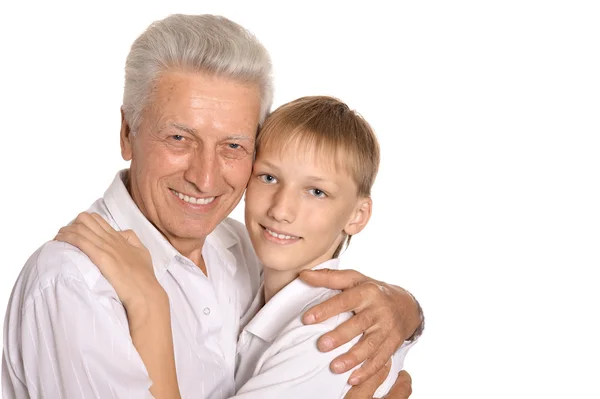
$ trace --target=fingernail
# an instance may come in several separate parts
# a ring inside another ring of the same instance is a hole
[[[350,385],[357,385],[359,382],[359,378],[357,377],[351,377],[348,382],[349,382]]]
[[[340,373],[344,371],[344,365],[342,362],[338,361],[337,361],[333,363],[332,367],[334,372]]]
[[[333,346],[333,341],[331,338],[327,337],[322,339],[319,342],[319,349],[322,351],[326,351],[330,350]],[[337,362],[333,364],[335,369],[335,364],[337,364],[344,365],[340,362]]]
[[[308,314],[305,318],[305,323],[310,324],[315,322],[315,316],[312,314]]]

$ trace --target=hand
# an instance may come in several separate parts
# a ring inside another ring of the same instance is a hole
[[[374,395],[378,387],[382,384],[390,370],[390,361],[385,366],[374,375],[361,384],[351,388],[349,392],[345,395],[344,399],[374,399]],[[408,399],[412,393],[412,381],[411,376],[404,370],[398,374],[396,381],[388,393],[381,399]]]
[[[157,301],[163,303],[168,300],[164,291],[158,282],[154,274],[151,257],[148,251],[132,230],[116,231],[98,214],[81,213],[71,225],[61,228],[56,236],[55,240],[66,242],[77,247],[87,255],[113,287],[127,312],[131,327],[132,319],[143,321],[146,315]]]
[[[407,338],[411,337],[421,323],[421,317],[418,305],[412,296],[402,288],[371,279],[354,270],[336,270],[323,269],[313,271],[307,270],[300,273],[300,278],[311,285],[343,290],[343,292],[312,308],[305,313],[303,320],[305,324],[318,323],[343,312],[353,311],[356,315],[319,339],[318,346],[321,351],[329,351],[346,343],[364,332],[361,340],[346,353],[333,360],[331,364],[332,371],[336,373],[344,373],[364,361],[363,365],[350,376],[349,383],[353,385],[360,384],[381,369]]]

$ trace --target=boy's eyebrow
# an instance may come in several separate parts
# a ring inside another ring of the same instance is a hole
[[[324,182],[332,184],[336,186],[337,188],[338,184],[334,181],[320,176],[310,175],[311,176],[306,176],[305,179],[310,181],[313,182]],[[280,171],[279,167],[278,167],[274,164],[270,162],[265,160],[261,160],[259,163],[264,165],[270,168],[275,170],[275,172],[279,173]]]
[[[169,126],[173,127],[179,130],[181,130],[187,133],[192,135],[199,136],[197,130],[191,127],[175,122],[168,122]],[[234,134],[236,135],[231,135],[224,138],[227,140],[240,140],[253,141],[253,137],[250,137],[246,135],[238,134]]]
[[[339,184],[334,181],[335,180],[327,179],[322,177],[316,176],[307,176],[306,179],[311,182],[318,183],[327,183],[328,185],[332,185],[335,187],[339,187]]]
[[[328,179],[326,179],[322,177],[316,176],[307,176],[306,178],[310,180],[317,181],[331,181]]]
[[[265,160],[262,160],[256,163],[263,164],[268,167],[276,170],[277,171],[281,170],[274,164],[270,162]]]

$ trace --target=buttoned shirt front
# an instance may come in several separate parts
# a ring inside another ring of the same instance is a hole
[[[346,344],[330,352],[320,352],[317,347],[317,341],[320,336],[334,329],[353,315],[349,312],[335,316],[321,323],[312,325],[303,325],[301,318],[305,311],[339,293],[339,291],[310,286],[300,280],[296,279],[283,288],[265,304],[262,288],[256,296],[246,317],[252,317],[241,333],[238,345],[238,364],[236,374],[237,399],[276,399],[284,397],[288,399],[313,398],[333,399],[342,398],[351,387],[347,382],[352,370],[342,374],[334,374],[330,369],[330,361],[349,350],[359,339],[358,337]],[[392,360],[392,368],[387,378],[377,391],[374,397],[380,397],[387,393],[396,380],[397,374],[402,369],[406,354],[415,342],[406,342],[395,354]],[[339,259],[332,259],[314,268],[319,269],[323,268],[338,269]]]
[[[30,257],[19,276],[10,299],[5,319],[2,376],[3,398],[140,398],[151,397],[148,390],[151,384],[142,361],[131,341],[126,314],[113,288],[86,255],[69,244],[52,241],[45,244]],[[150,252],[156,277],[169,296],[177,375],[182,398],[228,398],[235,394],[234,374],[237,342],[241,318],[249,319],[247,314],[261,284],[261,267],[254,253],[245,228],[242,224],[231,219],[224,220],[207,238],[202,252],[208,272],[208,278],[188,259],[181,255],[143,215],[133,201],[123,182],[127,171],[121,171],[103,196],[87,211],[99,213],[117,230],[132,229]]]

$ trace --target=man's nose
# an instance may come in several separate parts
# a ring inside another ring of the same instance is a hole
[[[188,167],[184,176],[186,180],[195,185],[200,192],[210,194],[214,193],[221,175],[221,170],[217,155],[216,148],[204,145],[195,148],[190,157]]]

